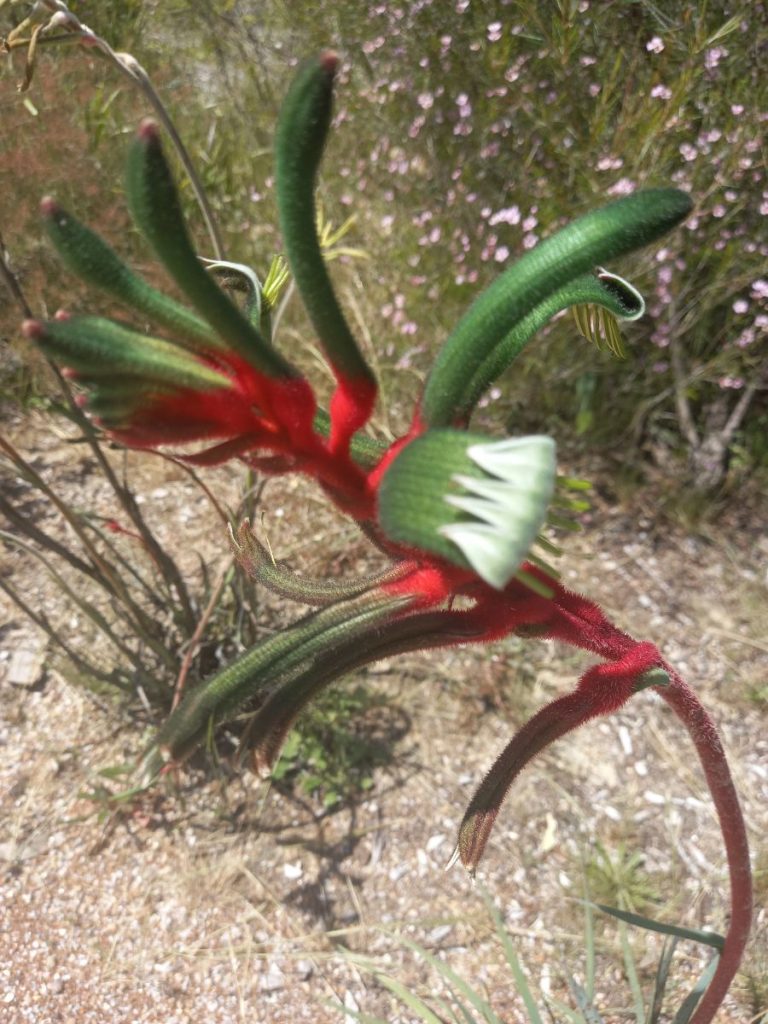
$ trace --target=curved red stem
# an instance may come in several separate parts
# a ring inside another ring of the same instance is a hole
[[[737,972],[747,944],[751,926],[753,907],[753,892],[748,842],[745,824],[725,753],[712,720],[692,690],[672,668],[665,663],[664,667],[670,676],[670,685],[656,690],[669,705],[685,726],[694,742],[717,813],[726,851],[730,880],[731,918],[722,952],[714,975],[689,1024],[711,1024]]]

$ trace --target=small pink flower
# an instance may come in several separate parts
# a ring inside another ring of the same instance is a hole
[[[728,50],[724,47],[714,47],[706,51],[704,63],[707,70],[713,70],[717,68],[722,58],[728,56]]]
[[[518,206],[515,205],[498,211],[491,216],[489,220],[489,225],[494,226],[501,223],[505,223],[513,226],[519,224],[521,220],[521,213]]]
[[[606,191],[610,195],[621,196],[631,194],[635,189],[635,183],[630,179],[626,177],[620,179]]]
[[[659,36],[655,36],[646,43],[646,50],[651,53],[657,54],[662,52],[665,48],[663,40]]]

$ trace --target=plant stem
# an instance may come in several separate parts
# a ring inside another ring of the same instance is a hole
[[[689,1024],[710,1024],[723,1000],[739,967],[749,937],[753,908],[753,897],[749,850],[746,829],[737,794],[721,742],[711,719],[692,690],[672,668],[664,664],[670,676],[670,686],[656,689],[660,696],[669,704],[688,731],[697,750],[718,817],[727,855],[730,883],[731,918],[724,946],[716,971]]]

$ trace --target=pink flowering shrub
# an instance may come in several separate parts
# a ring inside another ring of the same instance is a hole
[[[542,224],[556,223],[563,209],[588,208],[597,194],[617,198],[656,181],[672,181],[698,198],[684,231],[644,258],[635,276],[648,293],[650,319],[628,331],[634,369],[630,394],[628,377],[593,354],[552,384],[550,366],[560,363],[571,338],[555,322],[550,347],[534,358],[542,382],[540,413],[576,416],[574,393],[584,394],[577,377],[590,386],[589,415],[579,421],[595,438],[612,439],[630,427],[639,441],[676,416],[680,446],[688,452],[694,480],[704,487],[721,484],[736,432],[759,461],[766,455],[759,441],[761,413],[765,411],[764,349],[768,323],[761,283],[765,280],[768,181],[760,148],[768,107],[764,76],[760,75],[759,38],[767,17],[764,3],[745,5],[730,20],[721,7],[684,16],[690,5],[671,5],[662,23],[638,6],[628,22],[598,3],[583,1],[573,22],[533,5],[524,18],[515,4],[480,5],[413,0],[372,6],[363,18],[355,4],[339,4],[341,22],[365,64],[342,63],[339,80],[355,82],[334,118],[345,142],[341,170],[357,196],[367,200],[359,219],[377,266],[404,262],[409,272],[394,283],[382,269],[374,295],[393,362],[406,350],[415,369],[428,366],[429,346],[413,346],[450,325],[473,289],[490,281],[498,268],[538,242]],[[713,423],[730,423],[709,474],[695,461]],[[318,39],[314,19],[298,15],[291,28],[292,45],[299,50]],[[638,402],[662,391],[668,400],[650,402],[647,417],[637,419]],[[526,403],[513,384],[505,400],[524,416]],[[377,111],[375,132],[369,131],[371,107]]]

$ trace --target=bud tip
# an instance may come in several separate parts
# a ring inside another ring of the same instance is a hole
[[[47,217],[55,217],[61,210],[61,208],[53,197],[49,195],[45,195],[40,202],[40,211],[42,216]]]
[[[45,333],[44,326],[41,321],[33,319],[25,319],[22,324],[22,332],[25,337],[31,340],[36,341],[42,338]]]
[[[331,77],[333,77],[338,67],[339,59],[335,51],[329,50],[325,50],[320,55],[320,64],[323,70]]]
[[[151,118],[145,118],[140,122],[137,132],[137,137],[141,142],[150,143],[159,139],[159,129],[157,123]]]

